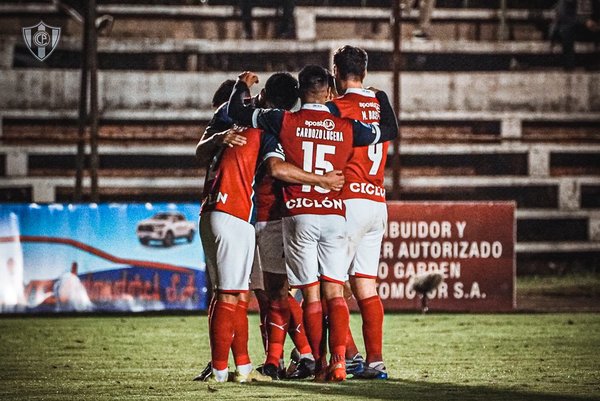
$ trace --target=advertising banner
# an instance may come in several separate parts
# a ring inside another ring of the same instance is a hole
[[[509,202],[388,202],[388,224],[381,250],[378,291],[386,310],[414,310],[423,307],[442,311],[510,311],[516,306],[515,285],[515,203]],[[423,300],[419,292],[431,288]]]
[[[9,204],[0,206],[0,312],[201,310],[207,307],[204,255],[198,235],[199,206],[195,204],[111,204],[67,205]],[[508,202],[388,202],[388,223],[381,250],[378,274],[378,290],[386,310],[418,310],[424,308],[441,311],[511,311],[515,306],[515,204]],[[350,308],[357,310],[356,302],[350,302]]]
[[[192,310],[207,309],[204,256],[198,236],[198,222],[199,206],[195,204],[146,204],[51,204],[47,205],[29,204],[0,205],[0,312],[76,311],[115,311]]]

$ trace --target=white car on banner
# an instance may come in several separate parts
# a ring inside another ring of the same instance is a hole
[[[184,215],[178,212],[160,212],[148,219],[142,221],[137,224],[136,233],[140,242],[146,246],[152,241],[160,241],[166,247],[170,247],[175,244],[175,240],[179,238],[185,238],[189,244],[193,241],[196,227],[195,223],[187,220]]]

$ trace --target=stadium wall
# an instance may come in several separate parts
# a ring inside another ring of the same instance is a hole
[[[571,73],[555,72],[541,72],[534,74],[522,72],[492,73],[403,73],[401,77],[402,97],[401,102],[403,112],[443,111],[538,112],[600,112],[600,74],[588,72]],[[135,72],[112,71],[99,73],[100,110],[136,109],[140,110],[157,109],[177,111],[183,109],[210,109],[210,100],[214,91],[224,79],[231,78],[235,74],[220,73]],[[79,72],[66,70],[5,70],[0,77],[0,105],[0,109],[76,110],[78,102]],[[368,78],[368,84],[391,93],[391,73],[371,73]],[[268,76],[264,73],[259,76],[264,79]]]

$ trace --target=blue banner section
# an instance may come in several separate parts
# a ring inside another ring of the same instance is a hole
[[[192,204],[149,204],[52,204],[48,205],[28,204],[0,205],[0,312],[51,311],[111,311],[198,310],[207,308],[204,256],[198,236],[198,222],[199,206]]]

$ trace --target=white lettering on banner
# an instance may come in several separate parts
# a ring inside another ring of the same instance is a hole
[[[399,262],[394,265],[394,277],[398,279],[409,278],[416,275],[420,275],[432,273],[440,273],[444,279],[459,279],[461,274],[461,267],[460,262],[433,262],[435,261],[424,262],[420,261],[415,263],[407,261],[406,266],[403,262]]]
[[[430,261],[426,262],[422,261],[416,262],[397,262],[392,266],[391,271],[395,279],[405,279],[426,274],[440,273],[444,279],[460,279],[461,275],[461,266],[460,262],[449,262],[445,261],[441,262]],[[390,273],[390,266],[385,262],[379,262],[378,278],[382,280],[387,279]]]
[[[400,242],[396,254],[393,251],[394,244],[388,241],[383,241],[381,257],[391,256],[395,256],[399,258],[408,258],[412,259],[427,258],[462,259],[472,259],[476,258],[485,259],[491,258],[498,259],[502,256],[503,250],[502,242],[496,241],[491,243],[487,241],[448,241],[436,242],[424,241],[408,242],[404,241]]]
[[[486,299],[486,293],[480,291],[479,283],[474,281],[469,285],[462,282],[456,282],[452,284],[447,282],[443,282],[435,289],[427,293],[427,299],[446,299],[450,298],[457,299]],[[415,298],[417,294],[412,287],[411,281],[403,282],[390,282],[382,281],[377,284],[377,290],[379,295],[382,300],[395,299],[406,299],[411,300]]]
[[[463,238],[464,236],[464,231],[467,223],[465,222],[467,221],[463,221],[461,222],[456,222],[456,226],[458,231],[459,238]]]
[[[350,183],[349,188],[352,192],[357,193],[362,193],[364,194],[385,197],[385,188],[380,187],[370,183],[366,183]]]
[[[464,220],[451,221],[447,220],[428,221],[422,220],[408,220],[404,221],[389,221],[381,246],[380,261],[378,268],[378,279],[382,281],[377,290],[382,299],[413,299],[415,295],[411,291],[413,278],[429,274],[440,274],[444,280],[437,288],[426,294],[429,299],[481,300],[486,299],[486,293],[481,289],[479,281],[472,281],[469,273],[471,264],[467,260],[502,259],[506,251],[505,244],[498,240],[474,238],[467,233],[468,221]],[[350,184],[350,190],[360,189],[359,184]],[[475,235],[479,227],[474,230]]]
[[[414,299],[417,293],[409,286],[405,283],[401,282],[382,282],[377,284],[377,290],[379,295],[382,300],[393,299]]]
[[[390,241],[383,241],[380,256],[383,259],[401,258],[408,259],[438,258],[451,259],[498,259],[502,257],[503,251],[503,246],[501,242],[497,241],[492,242],[486,241],[452,241],[432,242],[428,241],[412,242],[401,241],[396,252],[394,250],[394,244]]]
[[[457,299],[485,299],[487,295],[483,292],[481,292],[480,287],[478,282],[475,281],[471,283],[470,288],[466,289],[464,283],[458,282],[454,283],[453,290],[453,297]]]
[[[343,142],[344,140],[343,133],[339,131],[329,131],[321,129],[309,128],[301,127],[297,127],[296,132],[296,136],[301,138],[318,139],[339,142]]]
[[[301,198],[294,198],[296,199],[291,199],[286,202],[286,206],[288,209],[301,208],[321,208],[343,210],[343,201],[339,199],[332,199],[326,198],[321,201],[315,199]]]
[[[395,221],[390,221],[385,236],[389,238],[401,238],[405,239],[412,238],[431,238],[435,239],[440,238],[451,238],[452,234],[452,224],[448,221],[403,221],[399,222]]]

